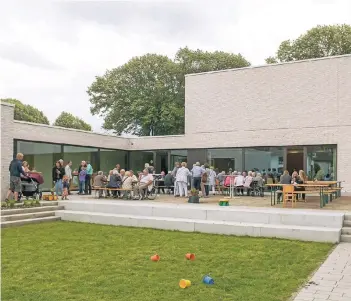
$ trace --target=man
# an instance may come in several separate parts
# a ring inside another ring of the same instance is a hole
[[[151,190],[152,188],[153,182],[153,178],[152,174],[149,173],[148,169],[145,168],[140,178],[139,184],[135,186],[134,190],[134,194],[135,196],[138,192],[142,199],[143,199],[145,195],[145,191],[146,189]]]
[[[174,180],[172,174],[171,170],[170,172],[169,170],[168,173],[165,177],[164,181],[164,185],[167,187],[168,191],[169,194],[173,193],[174,183],[173,184]]]
[[[200,190],[201,183],[201,179],[202,175],[205,171],[200,165],[200,162],[196,162],[196,163],[192,170],[191,171],[193,179],[193,183],[194,187],[196,190]]]
[[[174,179],[174,195],[175,197],[179,197],[179,190],[177,186],[176,178],[177,172],[180,167],[180,163],[179,162],[175,162],[175,164],[174,168],[172,172],[172,175]]]
[[[93,169],[90,163],[90,162],[87,161],[86,164],[87,164],[86,171],[85,189],[85,192],[91,195],[91,182],[93,171]]]
[[[9,166],[10,178],[10,187],[7,194],[5,201],[8,201],[11,194],[14,193],[14,198],[17,203],[18,199],[18,195],[21,191],[21,174],[25,176],[24,169],[23,171],[22,165],[23,155],[22,153],[18,153],[15,159],[12,160]]]
[[[121,164],[116,164],[116,167],[113,169],[116,170],[119,174],[121,169],[120,165]]]
[[[72,179],[72,171],[71,167],[72,165],[72,161],[69,161],[67,165],[65,167],[65,175],[67,176],[68,180],[68,194],[72,194],[70,192],[70,187]]]

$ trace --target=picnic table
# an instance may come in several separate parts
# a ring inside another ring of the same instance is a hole
[[[266,186],[271,188],[271,206],[281,203],[278,200],[276,203],[276,195],[278,188],[282,188],[284,186],[289,185],[293,185],[297,187],[314,188],[316,189],[314,190],[299,191],[293,192],[296,194],[319,193],[320,199],[320,208],[323,208],[328,202],[324,195],[332,195],[335,191],[339,197],[341,194],[341,181],[307,181],[306,184],[266,184]],[[332,201],[332,198],[329,199]]]

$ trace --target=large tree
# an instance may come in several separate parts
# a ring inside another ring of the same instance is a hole
[[[267,63],[285,62],[308,59],[339,55],[347,54],[351,54],[351,26],[346,24],[341,25],[316,26],[305,33],[295,40],[286,40],[281,43],[278,49],[275,57],[270,57],[266,59]]]
[[[248,62],[240,55],[221,52],[208,53],[200,50],[194,51],[185,48],[179,50],[174,61],[165,56],[154,54],[149,54],[139,57],[132,58],[129,62],[122,66],[108,71],[102,76],[98,76],[88,90],[92,105],[91,110],[92,114],[98,114],[104,118],[103,128],[113,131],[119,135],[124,132],[141,136],[156,135],[167,135],[184,133],[184,74],[250,66]]]
[[[78,117],[75,116],[70,113],[64,112],[62,112],[57,118],[54,123],[53,125],[68,128],[78,129],[81,130],[90,131],[92,130],[91,125],[88,124]]]
[[[44,114],[43,112],[34,107],[33,106],[24,104],[20,101],[16,99],[8,98],[0,100],[15,105],[14,118],[16,120],[24,121],[42,124],[49,124],[49,120],[48,119]]]

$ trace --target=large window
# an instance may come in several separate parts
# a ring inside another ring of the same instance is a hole
[[[128,169],[127,155],[127,151],[118,150],[100,149],[100,170],[104,172],[104,174],[106,174],[111,170],[118,164],[120,164],[121,168],[124,169]]]
[[[243,153],[242,149],[238,148],[234,148],[230,149],[208,149],[207,152],[207,162],[216,169],[227,172],[228,172],[230,168],[232,171],[242,171],[244,166],[243,159]]]
[[[72,161],[72,170],[78,169],[81,163],[81,161],[85,161],[90,162],[93,168],[94,172],[95,173],[99,167],[98,153],[98,149],[96,148],[83,147],[77,146],[65,145],[64,148],[63,161],[64,159],[65,164],[70,161]]]
[[[44,184],[40,187],[43,189],[51,189],[53,185],[52,178],[52,169],[54,164],[57,160],[61,159],[61,145],[53,144],[42,143],[38,143],[23,141],[17,141],[16,151],[24,154],[24,160],[28,162],[31,170],[34,170],[42,173],[44,180]]]
[[[307,146],[307,174],[310,179],[325,180],[336,180],[336,145],[327,145],[325,146]]]
[[[278,175],[283,173],[284,163],[284,152],[283,148],[277,147],[258,147],[256,148],[249,148],[245,149],[245,170],[259,170],[262,174],[267,173],[268,169],[271,169],[272,172],[278,174]]]
[[[145,163],[149,163],[154,160],[154,152],[152,151],[132,151],[129,156],[129,160],[130,170],[131,168],[134,172],[141,171],[144,169]]]
[[[188,156],[188,152],[190,151],[184,150],[171,150],[170,153],[170,164],[169,169],[172,170],[173,170],[176,161],[177,162],[188,162],[189,164]],[[187,167],[191,168],[190,166]]]

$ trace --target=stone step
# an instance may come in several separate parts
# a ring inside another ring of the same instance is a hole
[[[351,221],[351,214],[346,213],[344,217],[345,220],[350,221]]]
[[[59,206],[55,205],[57,206],[45,206],[35,207],[23,208],[9,209],[1,210],[1,216],[13,215],[18,214],[32,213],[37,212],[52,211],[59,210],[63,210],[64,208],[64,206]]]
[[[341,234],[341,242],[347,242],[351,243],[351,235],[347,235],[343,234],[342,236]]]
[[[313,227],[301,226],[254,223],[233,222],[182,218],[161,217],[140,215],[133,215],[106,213],[79,211],[61,210],[56,212],[56,216],[60,216],[62,220],[113,225],[171,230],[175,230],[189,232],[198,232],[218,234],[243,236],[266,237],[273,237],[297,240],[325,242],[337,243],[340,239],[340,228]]]
[[[341,229],[341,233],[343,236],[343,234],[347,235],[351,235],[351,227],[344,227]]]
[[[61,219],[59,216],[48,216],[50,217],[45,217],[30,219],[18,220],[14,221],[10,221],[2,222],[1,224],[1,228],[4,228],[15,227],[30,224],[34,224],[38,223],[49,222],[57,221]]]
[[[344,213],[338,212],[315,210],[311,210],[272,208],[264,208],[240,207],[232,206],[224,207],[202,204],[173,204],[150,202],[146,203],[142,201],[106,201],[102,200],[96,201],[75,200],[71,201],[60,201],[59,204],[64,206],[66,210],[118,214],[159,217],[180,218],[206,220],[253,223],[281,225],[293,225],[317,227],[342,228],[344,219]]]
[[[21,220],[38,218],[51,216],[55,216],[55,211],[41,211],[43,212],[38,212],[26,213],[10,215],[1,216],[1,222],[12,221]]]
[[[351,220],[344,220],[343,226],[346,227],[351,227]]]

